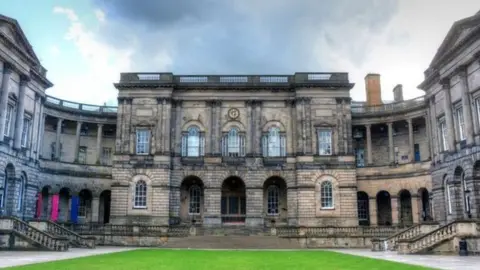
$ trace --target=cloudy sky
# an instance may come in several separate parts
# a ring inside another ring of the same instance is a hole
[[[60,0],[0,0],[0,9],[3,14],[17,19],[42,62],[49,71],[47,76],[56,85],[46,93],[59,98],[94,104],[115,104],[117,92],[112,84],[119,80],[119,73],[131,71],[171,72],[179,74],[290,74],[298,71],[349,72],[351,81],[356,83],[351,96],[356,100],[365,100],[364,77],[368,72],[381,73],[383,100],[393,100],[392,89],[398,83],[404,84],[404,98],[413,98],[423,93],[415,88],[423,80],[423,73],[453,22],[472,15],[480,9],[478,0],[279,0]]]

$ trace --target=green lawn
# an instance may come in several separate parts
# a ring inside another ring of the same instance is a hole
[[[121,270],[161,269],[188,270],[217,270],[221,269],[232,270],[260,270],[264,269],[283,270],[292,270],[301,269],[316,270],[320,269],[343,270],[351,269],[366,270],[385,269],[389,270],[420,269],[428,269],[420,267],[391,262],[324,251],[220,251],[186,250],[142,249],[138,250],[59,261],[11,268],[18,269],[43,270],[47,269],[72,270],[106,270],[110,269]]]

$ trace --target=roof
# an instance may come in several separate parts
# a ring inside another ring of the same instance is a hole
[[[17,20],[7,16],[0,14],[0,21],[2,21],[8,23],[13,26],[15,31],[17,35],[18,40],[26,51],[26,52],[30,57],[34,59],[34,61],[40,64],[40,62],[33,49],[25,34],[21,28]]]

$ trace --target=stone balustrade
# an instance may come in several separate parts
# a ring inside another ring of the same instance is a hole
[[[72,244],[80,247],[95,248],[95,238],[89,237],[83,237],[76,233],[62,226],[50,221],[41,221],[37,220],[35,221],[30,221],[29,224],[34,227],[41,230],[46,232],[52,235],[59,236],[67,237]]]
[[[69,111],[81,111],[86,114],[90,113],[97,114],[110,114],[117,115],[117,107],[113,106],[102,106],[89,104],[85,104],[64,100],[56,98],[51,96],[47,96],[45,101],[46,106],[58,109],[61,109]]]
[[[379,105],[373,105],[375,106],[368,105],[364,102],[352,102],[351,105],[352,116],[379,115],[384,114],[388,114],[394,112],[396,113],[409,111],[426,107],[427,103],[424,96],[422,96],[413,99],[399,102],[383,104]]]

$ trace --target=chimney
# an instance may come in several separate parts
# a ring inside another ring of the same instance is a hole
[[[366,95],[367,101],[367,105],[371,106],[372,105],[378,105],[382,104],[381,91],[380,74],[376,74],[370,73],[366,75],[365,79]]]
[[[395,102],[399,102],[404,101],[403,96],[403,88],[402,84],[398,84],[394,87],[393,91],[394,99]]]

